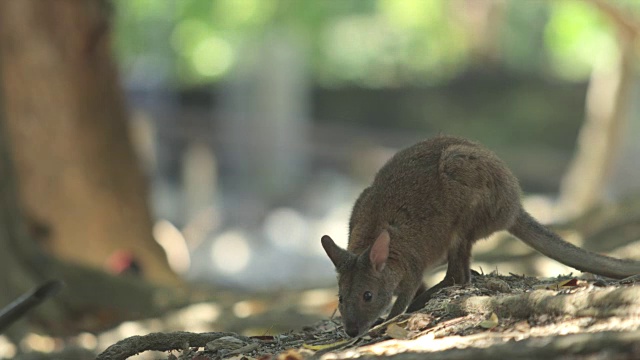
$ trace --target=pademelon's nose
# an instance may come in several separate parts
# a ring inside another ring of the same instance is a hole
[[[345,330],[346,334],[351,337],[355,337],[359,335],[359,331],[357,327],[356,326],[352,326],[350,327],[346,327]]]
[[[358,322],[353,319],[347,319],[344,323],[344,329],[347,335],[351,337],[356,337],[361,334],[360,333],[360,326],[358,326]]]

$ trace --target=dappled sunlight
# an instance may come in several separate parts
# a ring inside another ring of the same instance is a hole
[[[87,349],[92,350],[96,349],[98,345],[98,338],[93,334],[86,332],[85,332],[78,334],[78,335],[75,340],[76,343],[83,348]]]
[[[236,230],[231,230],[220,235],[215,239],[211,248],[210,255],[211,259],[217,270],[227,274],[232,274],[242,272],[247,266],[252,256],[252,252],[247,238],[243,232]]]
[[[434,352],[459,347],[468,346],[469,341],[466,337],[458,336],[451,336],[440,339],[436,339],[434,333],[431,333],[421,336],[414,340],[397,341],[399,340],[382,342],[364,347],[360,349],[371,354],[389,356],[402,353],[409,351],[425,351]],[[350,355],[347,351],[346,356]],[[426,357],[429,355],[423,355]]]
[[[194,49],[192,59],[194,69],[200,74],[207,77],[215,77],[220,76],[230,69],[234,59],[234,53],[230,44],[225,40],[221,38],[213,36],[210,37],[198,44]]]
[[[337,311],[338,303],[337,289],[332,288],[330,289],[319,289],[309,290],[302,293],[298,302],[298,310],[303,314],[316,314],[331,315],[335,311]]]
[[[60,348],[56,346],[56,342],[54,338],[33,333],[29,333],[20,341],[20,346],[23,350],[29,352],[34,351],[48,353],[52,352]]]
[[[279,208],[271,211],[264,220],[263,230],[267,238],[275,245],[284,249],[300,251],[308,248],[308,237],[310,228],[308,219],[300,212],[292,208]]]
[[[255,300],[244,300],[238,302],[234,304],[232,308],[233,314],[239,318],[245,318],[262,313],[268,310],[267,305],[263,301]]]
[[[166,220],[160,220],[153,226],[153,235],[156,240],[162,247],[165,251],[169,265],[176,272],[180,274],[186,273],[190,267],[190,255],[183,234],[172,224]]]
[[[0,357],[9,358],[13,358],[17,352],[17,347],[4,336],[0,335]]]
[[[144,335],[148,330],[142,323],[134,321],[127,321],[118,326],[117,330],[122,336],[124,338],[136,335]]]
[[[211,302],[204,303],[197,303],[176,311],[166,318],[167,323],[177,328],[181,328],[188,324],[189,331],[210,331],[212,326],[219,318],[222,314],[222,310],[219,304]]]
[[[224,75],[234,63],[235,59],[235,53],[234,49],[227,39],[218,35],[213,31],[208,23],[195,19],[188,19],[177,24],[172,33],[170,39],[172,47],[178,52],[188,61],[189,67],[193,72],[193,77],[210,78],[215,78]]]

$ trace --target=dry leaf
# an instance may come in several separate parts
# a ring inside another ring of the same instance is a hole
[[[316,351],[321,350],[332,347],[341,345],[346,343],[350,340],[342,340],[334,343],[315,345],[303,344],[303,348]]]
[[[395,323],[391,323],[387,328],[386,331],[386,335],[387,335],[394,339],[403,340],[408,339],[410,332],[404,328]]]
[[[565,280],[546,286],[546,289],[552,290],[556,290],[557,291],[564,288],[576,287],[577,285],[577,279],[575,278],[570,278],[572,279]]]
[[[426,328],[434,321],[435,317],[431,314],[419,313],[415,313],[408,319],[407,326],[407,330],[412,331],[420,331]]]
[[[488,329],[492,329],[496,327],[499,323],[499,320],[496,314],[494,313],[493,312],[489,318],[489,319],[482,321],[479,325],[483,328]]]
[[[573,279],[566,280],[559,283],[558,284],[559,287],[562,288],[570,287],[574,287],[578,286],[578,282],[577,278],[571,278]]]

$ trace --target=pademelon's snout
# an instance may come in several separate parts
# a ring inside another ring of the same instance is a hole
[[[344,329],[346,334],[350,337],[357,337],[363,334],[368,330],[366,327],[362,327],[357,324],[357,322],[353,321],[354,322],[349,322],[344,324]]]
[[[357,337],[360,333],[359,329],[356,327],[346,327],[345,325],[345,331],[348,336],[353,337]]]
[[[359,322],[355,319],[350,319],[343,322],[344,328],[345,333],[350,337],[357,337],[363,335],[368,331],[371,326],[371,324]]]

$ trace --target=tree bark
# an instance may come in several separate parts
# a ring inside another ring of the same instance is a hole
[[[16,171],[20,206],[27,218],[28,225],[45,249],[58,257],[99,268],[104,266],[106,257],[118,250],[129,250],[140,262],[147,278],[161,283],[179,283],[174,273],[169,269],[163,251],[153,240],[145,179],[136,161],[127,130],[127,115],[116,68],[111,58],[109,11],[108,2],[100,0],[21,0],[17,1],[0,1],[0,66],[3,82],[6,130]]]
[[[4,97],[15,89],[0,85],[0,275],[0,308],[4,307],[26,292],[47,280],[62,279],[66,284],[61,293],[34,308],[16,323],[8,322],[6,318],[0,319],[3,326],[3,335],[7,335],[16,342],[28,331],[36,329],[49,334],[66,336],[81,331],[100,331],[111,327],[125,320],[156,316],[184,303],[188,300],[182,293],[149,285],[140,279],[125,277],[114,277],[107,274],[77,265],[64,263],[43,252],[27,229],[17,198],[16,171],[10,151],[10,145],[7,139],[4,100],[14,94]],[[5,43],[0,40],[0,84],[7,85],[3,80],[6,61]],[[6,39],[5,23],[3,18],[0,22],[0,39]],[[0,19],[6,14],[3,8],[6,2],[0,2]],[[23,95],[28,84],[23,84],[17,92]],[[23,151],[21,147],[14,147],[13,152]],[[30,84],[36,88],[40,83]],[[45,157],[50,153],[42,152]]]
[[[0,275],[0,290],[0,306],[4,307],[12,302],[21,294],[38,285],[38,281],[42,278],[37,269],[25,263],[29,263],[31,258],[40,264],[39,269],[46,268],[47,266],[39,249],[33,241],[29,241],[19,210],[15,194],[15,186],[14,182],[15,174],[11,162],[4,131],[4,119],[3,104],[0,100],[0,227]],[[10,328],[10,336],[17,338],[26,331],[26,322],[19,322]],[[0,87],[0,99],[2,99],[2,87]],[[58,316],[54,312],[54,317]]]

